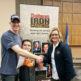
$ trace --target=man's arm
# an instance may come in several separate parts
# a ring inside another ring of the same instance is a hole
[[[38,60],[38,61],[43,59],[42,58],[42,57],[35,55],[30,52],[25,51],[27,50],[22,49],[17,45],[13,46],[10,48],[15,52],[21,56],[26,57],[32,58]]]

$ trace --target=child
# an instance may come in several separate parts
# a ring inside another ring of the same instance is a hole
[[[20,67],[19,78],[20,81],[30,81],[30,67],[33,67],[34,65],[34,60],[29,58],[26,58],[24,62],[23,66]],[[29,40],[23,40],[22,43],[22,49],[29,51],[31,51],[31,46],[32,48],[31,44],[31,41]]]

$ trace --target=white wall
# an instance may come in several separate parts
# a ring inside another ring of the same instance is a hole
[[[0,0],[0,40],[1,40],[1,36],[4,32],[10,28],[9,24],[10,20],[10,16],[15,13],[16,13],[16,3],[15,5],[16,1],[17,0]],[[1,55],[1,41],[0,42],[0,55]],[[1,58],[0,61],[1,63]],[[1,57],[1,56],[0,56],[0,57]]]

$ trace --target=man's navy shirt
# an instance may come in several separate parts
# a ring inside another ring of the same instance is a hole
[[[3,34],[1,38],[1,47],[2,47],[1,51],[2,59],[0,71],[1,74],[10,75],[16,75],[18,73],[18,69],[16,68],[18,60],[18,54],[15,53],[11,48],[12,46],[19,45],[21,48],[22,39],[19,34],[15,34],[11,31],[9,30]]]

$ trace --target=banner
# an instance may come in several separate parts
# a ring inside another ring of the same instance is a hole
[[[20,16],[22,25],[20,30],[20,34],[21,34],[23,38],[34,39],[34,40],[47,41],[48,40],[48,36],[50,31],[53,27],[58,27],[58,19],[59,7],[49,6],[45,6],[33,5],[29,5],[21,4],[20,7]]]

